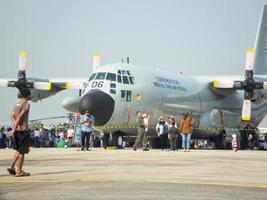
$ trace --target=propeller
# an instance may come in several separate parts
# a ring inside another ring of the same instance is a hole
[[[93,55],[93,60],[92,71],[94,72],[100,65],[100,54],[101,53],[97,52]]]
[[[227,89],[225,88],[231,89],[244,90],[244,97],[242,109],[242,120],[245,121],[249,121],[251,117],[251,101],[254,95],[254,91],[258,89],[267,89],[267,82],[258,82],[254,80],[253,75],[254,64],[255,56],[255,50],[253,49],[248,49],[247,51],[245,67],[245,80],[241,81],[227,80],[214,80],[213,85],[214,88],[218,88]]]
[[[0,87],[15,87],[21,90],[25,88],[43,90],[50,90],[51,88],[51,83],[49,82],[32,82],[27,80],[26,73],[26,60],[27,52],[20,52],[19,57],[19,64],[18,71],[17,80],[11,80],[1,79],[0,82]]]

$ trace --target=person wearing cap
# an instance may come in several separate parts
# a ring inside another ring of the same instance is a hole
[[[13,128],[9,136],[14,138],[13,143],[13,147],[16,151],[16,152],[12,160],[11,166],[7,169],[10,175],[14,175],[15,177],[28,176],[31,174],[27,173],[22,170],[24,162],[25,154],[29,153],[29,148],[31,136],[28,124],[28,120],[30,108],[30,104],[27,101],[30,100],[31,93],[30,95],[30,90],[26,88],[22,88],[24,89],[20,89],[19,98],[16,103],[12,111],[11,118],[13,126]],[[17,163],[17,169],[14,168]]]
[[[182,136],[182,144],[183,150],[185,153],[185,151],[189,152],[190,146],[191,135],[192,131],[191,124],[192,119],[189,113],[187,111],[187,114],[186,112],[180,122],[180,132]]]
[[[86,148],[87,151],[89,151],[89,143],[91,134],[93,130],[93,125],[95,121],[94,116],[88,111],[86,111],[84,115],[81,115],[81,145],[82,143],[81,149],[82,151]]]

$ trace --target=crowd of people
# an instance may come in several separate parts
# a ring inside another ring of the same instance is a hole
[[[169,117],[166,122],[162,116],[159,117],[159,120],[156,126],[156,132],[160,139],[160,146],[161,150],[170,150],[174,151],[178,150],[178,146],[177,145],[179,137],[179,133],[180,131],[180,133],[182,137],[182,147],[184,152],[189,152],[190,150],[190,143],[192,131],[191,124],[192,119],[191,115],[187,112],[185,112],[180,122],[179,131],[178,130],[177,124],[173,116],[169,116]],[[150,116],[145,113],[138,111],[136,114],[136,119],[138,123],[138,132],[137,136],[133,149],[135,152],[142,141],[142,143],[143,151],[147,151],[149,150],[148,145],[147,135],[148,127],[148,123]]]
[[[38,148],[43,147],[57,147],[60,141],[65,141],[70,148],[73,144],[74,132],[74,127],[71,125],[58,128],[55,127],[45,128],[43,124],[41,124],[41,126],[30,131],[30,146]],[[9,136],[12,129],[11,127],[1,127],[0,130],[0,148],[13,148],[13,138]]]
[[[163,150],[171,150],[173,151],[178,150],[177,142],[179,137],[180,137],[178,129],[179,129],[182,137],[182,146],[184,151],[189,151],[190,147],[191,131],[191,121],[192,119],[189,113],[185,113],[183,117],[180,122],[180,127],[178,128],[173,116],[171,116],[165,121],[163,117],[159,117],[159,120],[156,126],[156,132],[160,139],[160,148]],[[55,127],[45,128],[43,124],[39,124],[41,125],[35,128],[30,131],[30,146],[38,148],[43,147],[57,147],[60,141],[64,141],[67,142],[67,146],[69,147],[73,146],[74,132],[74,127],[71,125],[58,128]],[[141,143],[144,151],[149,150],[149,143],[147,135],[148,129],[148,124],[150,116],[145,113],[137,112],[137,121],[139,125],[137,130],[138,134],[134,145],[132,149],[137,150]],[[81,150],[89,150],[89,142],[91,134],[93,130],[94,117],[88,111],[83,115],[81,115]],[[13,144],[12,138],[8,136],[12,129],[11,127],[2,127],[0,130],[0,148],[12,148]]]
[[[192,130],[191,125],[192,118],[187,111],[180,120],[180,124],[176,122],[173,116],[169,116],[166,120],[161,116],[159,117],[158,122],[155,128],[157,135],[160,140],[160,149],[167,151],[178,151],[178,144],[181,144],[182,150],[186,152],[190,151],[191,139]],[[60,127],[53,126],[49,127],[45,127],[41,124],[35,128],[31,129],[30,134],[30,146],[38,148],[43,147],[59,147],[59,143],[62,142],[69,147],[74,146],[74,126],[70,124],[66,124]],[[137,150],[139,146],[142,146],[143,151],[148,151],[150,146],[150,142],[147,135],[148,131],[150,115],[143,113],[140,111],[136,113],[136,119],[138,124],[137,135],[135,142],[133,146],[133,150]],[[90,150],[89,143],[92,142],[90,138],[93,130],[94,116],[87,112],[80,117],[81,125],[81,150]],[[0,127],[0,148],[13,148],[13,140],[9,135],[12,131],[12,127]],[[232,147],[236,152],[239,148],[239,142],[237,136],[233,135],[232,143]],[[249,146],[256,146],[253,141],[249,135]]]

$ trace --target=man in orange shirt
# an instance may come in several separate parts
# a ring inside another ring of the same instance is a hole
[[[192,119],[189,113],[187,113],[189,112],[185,113],[181,121],[180,122],[180,132],[182,136],[182,144],[183,150],[185,153],[185,151],[189,152],[190,146],[191,135],[192,131],[191,124]]]

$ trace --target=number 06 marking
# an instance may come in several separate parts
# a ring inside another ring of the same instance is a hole
[[[92,83],[91,87],[93,88],[97,88],[95,87],[99,88],[103,87],[103,81],[98,81],[100,82],[95,81],[93,82]]]

